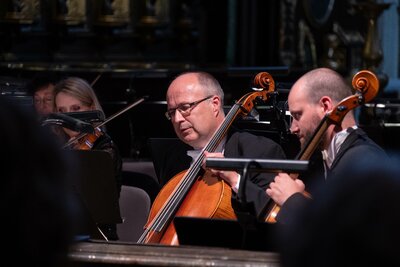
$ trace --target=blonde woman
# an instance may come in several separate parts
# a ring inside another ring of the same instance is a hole
[[[60,112],[64,113],[97,110],[104,112],[94,91],[86,80],[76,77],[69,77],[58,82],[54,88],[55,98],[54,104],[55,112]],[[122,180],[122,160],[118,148],[109,135],[108,135],[103,127],[100,131],[101,133],[95,139],[90,149],[93,150],[103,150],[108,152],[111,156],[113,161],[118,195],[119,196]],[[115,225],[110,225],[101,225],[100,228],[109,240],[117,240],[116,228]],[[63,130],[68,137],[70,139],[74,138],[81,133],[63,127]]]

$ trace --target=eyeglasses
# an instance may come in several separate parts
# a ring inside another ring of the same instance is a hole
[[[176,111],[178,110],[183,117],[185,117],[189,116],[193,108],[194,108],[200,103],[211,98],[214,95],[209,95],[211,96],[207,96],[207,97],[197,101],[189,103],[186,103],[182,104],[175,108],[168,110],[165,114],[166,117],[169,121],[174,116]]]
[[[34,104],[38,105],[42,103],[47,104],[45,105],[49,105],[53,103],[54,102],[53,98],[34,98],[34,101],[33,99]]]

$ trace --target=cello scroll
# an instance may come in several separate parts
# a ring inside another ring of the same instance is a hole
[[[275,84],[274,80],[270,74],[266,72],[259,72],[255,77],[253,82],[255,86],[258,86],[258,88],[262,88],[263,89],[268,88],[267,92],[268,91],[273,91],[275,88]]]
[[[365,103],[369,102],[377,95],[379,88],[379,81],[377,77],[373,72],[366,70],[361,70],[353,76],[352,83],[353,88],[356,90],[354,94],[344,99],[330,112],[326,116],[330,121],[339,124],[343,119],[346,114],[351,110]]]
[[[379,90],[379,81],[377,77],[373,72],[366,70],[362,70],[357,73],[353,76],[352,83],[353,88],[358,91],[361,92],[364,98],[364,102],[370,102],[377,94]]]
[[[255,77],[253,81],[254,86],[257,86],[252,90],[257,91],[253,93],[249,93],[245,95],[237,102],[240,103],[240,110],[246,115],[254,108],[254,104],[257,99],[263,101],[267,101],[272,93],[275,91],[275,84],[274,80],[271,75],[267,72],[259,72]]]

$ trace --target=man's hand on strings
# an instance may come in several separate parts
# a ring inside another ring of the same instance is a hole
[[[202,164],[203,169],[210,171],[212,174],[217,176],[221,178],[232,187],[234,187],[237,185],[239,176],[237,172],[233,171],[230,171],[218,170],[210,168],[206,168],[206,159],[209,158],[224,158],[223,154],[219,152],[220,153],[212,153],[205,151],[204,154],[204,160]]]
[[[303,193],[305,189],[304,183],[299,179],[294,179],[286,173],[279,173],[275,178],[273,182],[270,183],[269,188],[266,189],[266,193],[273,199],[276,204],[282,206],[285,201],[291,196],[296,193]]]

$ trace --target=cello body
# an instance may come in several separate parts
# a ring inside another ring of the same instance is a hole
[[[236,217],[231,205],[231,188],[224,181],[208,172],[206,172],[202,175],[199,175],[198,177],[191,187],[185,198],[185,200],[180,206],[175,216],[185,216],[211,218],[218,218],[235,219]],[[161,209],[164,204],[171,196],[174,190],[184,177],[185,171],[183,171],[172,178],[161,190],[154,202],[149,215],[149,221],[153,220],[157,213],[157,211]],[[156,236],[151,240],[148,241],[151,243],[158,243],[168,245],[177,245],[179,244],[174,226],[171,222],[166,229],[162,236]]]

